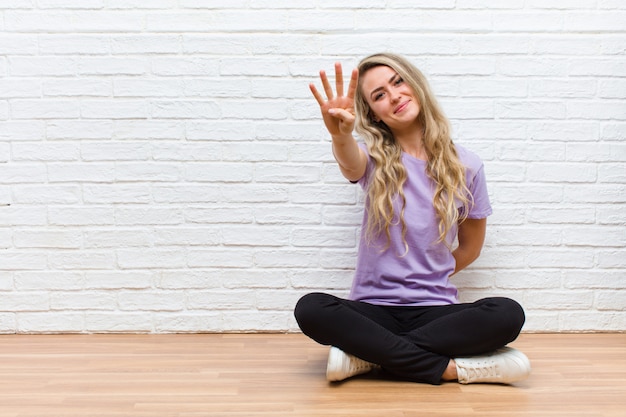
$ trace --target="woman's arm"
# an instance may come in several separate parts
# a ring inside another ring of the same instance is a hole
[[[455,274],[468,266],[479,257],[485,239],[487,220],[486,219],[467,219],[459,225],[458,232],[458,246],[452,253],[456,261]]]
[[[310,83],[310,89],[320,107],[325,125],[331,136],[333,144],[333,153],[343,175],[350,181],[357,181],[363,176],[367,163],[367,158],[365,154],[358,146],[352,134],[355,122],[354,107],[354,97],[357,86],[358,72],[355,68],[352,72],[347,94],[344,95],[343,74],[341,64],[335,63],[336,92],[335,96],[325,71],[320,71],[320,78],[328,100],[323,98],[321,94],[314,85]]]

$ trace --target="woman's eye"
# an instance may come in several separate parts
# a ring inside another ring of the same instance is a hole
[[[404,80],[400,77],[398,77],[395,81],[395,85],[398,85],[402,83],[403,81]]]
[[[375,101],[376,101],[383,97],[383,93],[379,93],[375,95],[374,100]]]

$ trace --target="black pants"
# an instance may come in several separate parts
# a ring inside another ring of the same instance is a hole
[[[525,321],[524,311],[516,301],[501,297],[487,298],[471,303],[421,307],[401,306],[382,306],[342,299],[325,293],[312,293],[300,298],[295,309],[295,316],[302,332],[320,344],[335,346],[366,361],[380,365],[387,372],[400,379],[435,384],[441,383],[441,378],[451,358],[487,353],[504,346],[517,338]]]

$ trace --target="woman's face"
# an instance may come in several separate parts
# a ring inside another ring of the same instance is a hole
[[[414,125],[420,112],[420,107],[419,102],[414,92],[395,70],[386,66],[378,66],[368,70],[361,77],[361,91],[370,107],[372,119],[377,122],[383,121],[392,131],[399,129],[404,129],[411,125]]]

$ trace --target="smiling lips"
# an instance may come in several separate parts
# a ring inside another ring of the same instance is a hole
[[[395,114],[399,113],[405,109],[408,105],[410,101],[411,100],[407,100],[407,101],[402,103],[395,108],[393,113]]]

